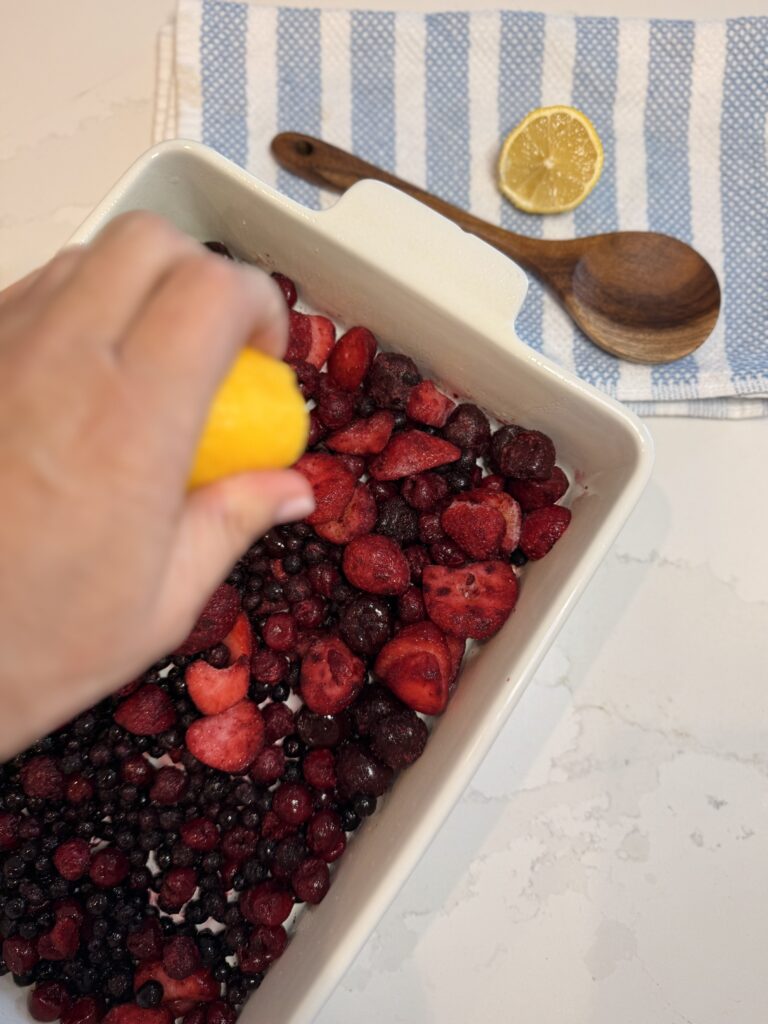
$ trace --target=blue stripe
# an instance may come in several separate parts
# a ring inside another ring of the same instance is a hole
[[[246,165],[248,153],[246,70],[247,5],[223,3],[218,0],[203,0],[200,39],[202,102],[202,141],[242,166]]]
[[[647,203],[648,229],[673,235],[687,242],[692,240],[692,214],[688,141],[695,28],[692,21],[651,20],[650,24],[648,81],[644,130],[646,155]],[[670,386],[680,397],[697,394],[698,368],[696,357],[691,355],[670,364],[653,367],[651,377],[654,397],[662,398],[669,397]]]
[[[765,380],[768,361],[768,170],[766,159],[766,125],[768,121],[768,18],[755,19],[735,19],[728,22],[726,60],[721,125],[721,185],[724,252],[725,348],[733,379],[737,384]]]
[[[279,8],[277,32],[278,96],[277,111],[278,131],[296,131],[321,137],[321,114],[322,92],[320,20],[319,10]],[[281,168],[278,173],[278,188],[287,195],[311,208],[320,209],[320,190]],[[259,73],[255,67],[253,73]],[[269,140],[263,140],[265,146]]]
[[[468,74],[469,40],[469,15],[463,11],[426,15],[426,42],[425,51],[426,73],[426,92],[425,101],[427,152],[427,189],[463,208],[469,206],[470,148]]]
[[[572,105],[585,112],[592,121],[603,144],[605,156],[601,178],[594,190],[574,212],[574,223],[577,236],[618,230],[615,155],[615,141],[613,119],[618,73],[618,20],[614,18],[576,18],[576,45],[573,78]],[[620,361],[595,346],[576,328],[574,334],[574,362],[577,373],[584,379],[610,393],[615,393],[620,374]]]
[[[351,38],[350,42],[352,107],[351,118],[352,150],[362,158],[391,171],[395,170],[395,89],[394,85],[395,65],[395,15],[391,12],[353,11],[351,17]]]
[[[499,54],[498,116],[499,148],[506,136],[530,111],[541,105],[541,97],[545,28],[545,17],[541,14],[502,10]],[[534,349],[542,350],[542,323],[543,289],[535,279],[529,279],[529,290],[516,324],[521,339]],[[541,219],[523,213],[506,200],[502,200],[500,211],[501,225],[506,229],[534,237],[540,237],[542,233]]]

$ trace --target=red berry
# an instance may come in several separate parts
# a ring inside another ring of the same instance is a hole
[[[293,281],[289,278],[281,273],[275,271],[271,275],[283,293],[286,302],[289,307],[293,307],[297,299],[297,290]]]
[[[221,1000],[216,1000],[208,1005],[206,1016],[206,1024],[234,1024],[237,1019],[237,1015],[236,1011]]]
[[[104,1014],[103,1006],[98,999],[92,996],[85,996],[78,999],[69,1007],[62,1011],[61,1020],[62,1024],[99,1024]]]
[[[280,739],[292,734],[295,730],[294,714],[287,704],[280,702],[273,702],[266,705],[263,711],[263,715],[265,727],[265,738],[267,743],[273,743]]]
[[[319,904],[327,893],[330,886],[330,874],[325,860],[318,857],[310,857],[305,860],[290,878],[294,891],[299,899],[310,904]]]
[[[288,664],[284,656],[266,648],[254,651],[251,661],[251,674],[255,680],[271,686],[280,683],[288,673]]]
[[[347,544],[357,538],[370,533],[376,524],[377,516],[377,506],[367,483],[360,483],[356,488],[340,519],[317,525],[315,528],[318,535],[324,539],[334,544],[341,545]]]
[[[133,958],[139,961],[150,961],[158,959],[161,955],[163,942],[163,933],[157,917],[143,919],[137,928],[130,932],[126,939],[126,947]]]
[[[258,925],[254,930],[246,948],[238,952],[238,959],[240,970],[247,974],[263,973],[270,964],[281,955],[284,950],[287,940],[286,934],[282,926],[272,927],[264,925]]]
[[[314,525],[340,519],[354,492],[357,482],[355,478],[341,462],[333,456],[320,453],[304,454],[294,467],[305,476],[312,486],[316,505],[315,511],[307,518],[307,522]]]
[[[421,473],[456,461],[461,455],[461,450],[454,445],[438,437],[416,429],[408,429],[394,435],[384,450],[372,460],[369,466],[370,474],[377,480],[395,480]]]
[[[554,444],[548,436],[536,430],[529,430],[517,425],[509,425],[503,427],[494,434],[491,443],[491,463],[495,471],[506,477],[525,479],[545,480],[552,476],[556,456]]]
[[[447,396],[440,392],[432,381],[425,380],[413,388],[409,395],[406,409],[409,419],[434,427],[442,427],[455,406],[455,402]]]
[[[441,714],[447,705],[451,666],[450,656],[443,634],[432,622],[426,621],[403,627],[391,641],[383,647],[375,663],[375,672],[398,697],[413,710],[432,715]]]
[[[365,677],[365,664],[352,653],[343,641],[335,637],[317,640],[309,649],[302,662],[300,679],[302,698],[309,709],[324,715],[337,714],[352,703],[362,687]]]
[[[0,851],[8,851],[14,849],[19,843],[18,831],[19,823],[19,819],[17,815],[7,812],[0,811]]]
[[[251,777],[259,783],[269,785],[281,778],[285,770],[286,759],[281,746],[270,745],[263,748],[257,756],[250,770]]]
[[[551,505],[558,501],[568,491],[569,483],[567,478],[561,467],[555,466],[550,477],[544,480],[510,480],[508,484],[508,491],[519,503],[524,512],[528,512]]]
[[[186,745],[190,752],[201,762],[220,771],[240,774],[249,767],[264,744],[264,723],[258,707],[248,700],[243,700],[227,710],[215,715],[199,719],[190,726],[186,734]]]
[[[2,957],[8,969],[15,975],[25,975],[31,972],[38,961],[38,955],[34,943],[30,940],[17,935],[5,939],[2,944]]]
[[[94,854],[91,860],[89,875],[93,883],[102,888],[110,888],[120,884],[129,872],[129,863],[127,857],[121,850],[111,847],[107,847]]]
[[[76,805],[90,799],[93,796],[94,788],[91,782],[85,776],[79,775],[74,775],[67,778],[66,789],[66,798],[68,802]]]
[[[185,795],[189,786],[189,781],[185,773],[176,767],[164,766],[158,770],[153,784],[150,790],[149,795],[152,801],[160,805],[169,806],[177,804]]]
[[[552,505],[529,512],[524,518],[520,538],[520,546],[525,555],[532,560],[537,560],[545,556],[564,533],[571,521],[571,511],[563,506]]]
[[[51,929],[37,939],[37,950],[41,959],[56,961],[71,960],[75,955],[79,946],[80,930],[79,923],[66,916],[57,920]]]
[[[427,512],[435,509],[446,496],[448,492],[448,485],[444,477],[432,472],[426,472],[409,477],[403,481],[402,490],[402,496],[412,507],[421,512]]]
[[[401,548],[389,537],[372,534],[352,540],[345,549],[342,563],[344,572],[351,584],[362,590],[376,594],[397,595],[406,591],[410,578],[410,569]]]
[[[350,424],[355,417],[356,403],[355,395],[336,386],[327,375],[322,374],[315,394],[316,410],[319,421],[330,431],[338,431]]]
[[[309,849],[329,863],[339,858],[346,848],[346,838],[339,815],[331,810],[323,810],[314,815],[308,823],[306,837]]]
[[[335,329],[333,323],[325,317],[317,315],[307,315],[291,310],[289,314],[289,323],[290,341],[285,360],[291,362],[302,359],[319,369],[324,365],[334,345],[335,337]]]
[[[124,1003],[112,1007],[103,1020],[103,1024],[173,1024],[173,1016],[169,1009],[163,1006],[156,1008],[142,1008],[134,1003]]]
[[[216,668],[202,659],[194,662],[187,667],[185,677],[188,694],[200,711],[206,715],[214,715],[225,711],[246,697],[250,681],[249,658],[243,655],[235,663],[223,668]]]
[[[197,817],[183,823],[180,827],[180,834],[182,842],[193,850],[209,852],[216,848],[219,842],[219,833],[215,824],[206,817]]]
[[[374,335],[365,327],[352,327],[340,339],[332,351],[328,360],[328,374],[338,386],[349,391],[354,391],[359,387],[372,365],[376,352],[377,344]]]
[[[369,751],[359,744],[349,744],[340,748],[336,757],[337,765],[338,791],[343,800],[348,800],[357,795],[382,796],[392,784],[394,775],[391,769],[377,760]]]
[[[490,423],[487,417],[475,404],[466,403],[458,406],[451,414],[442,432],[445,439],[466,452],[470,452],[477,457],[482,456],[485,452],[490,441],[491,435]]]
[[[187,901],[191,899],[197,886],[197,872],[192,868],[180,868],[176,867],[169,870],[163,877],[158,899],[158,904],[160,908],[168,913],[177,913]]]
[[[289,652],[294,649],[297,637],[296,621],[290,613],[276,613],[268,617],[262,627],[262,637],[265,644],[271,649],[283,653]]]
[[[410,586],[398,599],[398,616],[401,622],[405,624],[411,624],[421,621],[426,618],[426,612],[421,591],[418,587]]]
[[[20,773],[21,785],[27,797],[51,800],[61,800],[64,794],[64,777],[54,759],[44,755],[40,755],[33,758],[25,764]]]
[[[185,655],[193,655],[205,650],[222,641],[232,628],[240,611],[240,596],[235,587],[225,583],[219,586],[205,605],[191,633],[175,653]]]
[[[141,753],[130,754],[120,762],[120,774],[122,781],[136,786],[143,787],[151,785],[155,774],[155,769],[145,758]]]
[[[238,864],[252,856],[255,851],[258,841],[258,837],[255,832],[237,824],[223,835],[221,845],[222,852],[227,859]]]
[[[186,978],[200,966],[200,954],[195,941],[192,937],[176,935],[168,939],[163,947],[162,960],[163,966],[169,977],[179,980]]]
[[[374,754],[384,763],[396,770],[406,768],[417,760],[424,751],[428,737],[428,730],[422,719],[411,710],[403,710],[383,718],[374,723],[371,734],[371,747]]]
[[[261,924],[273,927],[280,925],[288,918],[293,909],[293,899],[289,890],[275,881],[270,880],[260,883],[255,887],[243,893],[240,899],[240,908],[245,919],[253,924]]]
[[[380,408],[398,409],[405,410],[411,389],[421,382],[421,377],[414,361],[405,355],[390,353],[378,353],[368,376],[367,389],[369,396],[376,406]]]
[[[145,684],[135,693],[121,702],[114,714],[115,721],[129,732],[138,735],[152,735],[169,730],[176,722],[176,712],[173,704],[167,693],[155,684]]]
[[[422,545],[413,545],[408,547],[404,550],[404,554],[409,565],[411,582],[416,583],[420,583],[424,567],[429,563],[429,556],[427,551]]]
[[[441,525],[447,534],[473,559],[482,559],[489,558],[499,553],[500,546],[505,530],[505,521],[501,513],[497,510],[469,500],[460,501],[455,499],[441,514]]]
[[[427,612],[432,621],[443,630],[461,638],[488,639],[500,629],[513,609],[517,599],[518,583],[512,568],[503,561],[483,561],[469,564],[462,568],[453,568],[434,565],[426,567],[423,574],[423,591]]]
[[[327,612],[326,603],[319,597],[315,596],[311,596],[299,602],[292,607],[292,612],[296,622],[300,629],[312,629],[320,626],[325,619]]]
[[[30,1015],[37,1021],[48,1022],[58,1020],[71,1004],[71,997],[65,986],[59,981],[50,980],[41,982],[30,993],[28,999],[28,1007]]]
[[[284,783],[275,790],[273,796],[272,809],[282,821],[288,824],[297,826],[302,824],[309,819],[313,810],[312,798],[308,789],[300,783]]]
[[[134,988],[136,992],[148,981],[158,981],[163,987],[163,1004],[172,1004],[173,1016],[182,1016],[192,1010],[195,1004],[211,1002],[220,996],[220,984],[216,982],[210,970],[205,967],[199,967],[183,979],[172,978],[166,971],[161,961],[141,963],[134,974]]]
[[[394,428],[394,415],[387,411],[378,411],[368,418],[356,420],[333,434],[327,439],[327,446],[332,450],[340,453],[364,456],[377,455],[386,448]]]
[[[53,863],[60,875],[68,881],[73,881],[83,876],[88,870],[90,862],[90,846],[86,840],[79,838],[72,838],[59,845],[53,855]]]
[[[319,790],[332,790],[336,783],[335,766],[335,760],[331,751],[325,747],[308,751],[302,762],[302,770],[304,777],[309,784]]]

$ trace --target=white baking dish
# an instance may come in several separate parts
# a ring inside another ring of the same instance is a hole
[[[494,640],[472,652],[464,667],[459,688],[444,717],[437,721],[424,757],[400,777],[391,794],[353,840],[324,903],[306,912],[287,950],[243,1013],[242,1021],[295,1024],[312,1020],[425,850],[480,763],[566,617],[632,509],[650,474],[652,446],[645,428],[626,410],[525,347],[515,335],[514,322],[527,288],[523,271],[496,251],[395,189],[373,182],[358,183],[329,210],[317,213],[298,206],[207,148],[194,143],[172,142],[153,148],[135,164],[74,235],[73,242],[87,242],[109,219],[126,210],[147,209],[163,214],[199,240],[220,239],[244,259],[280,269],[299,282],[302,298],[348,325],[363,323],[374,331],[385,346],[411,355],[424,371],[502,419],[545,430],[556,442],[559,460],[577,482],[570,492],[574,515],[570,529],[548,559],[526,566],[521,597],[514,614]],[[22,1005],[19,990],[3,985],[0,1013],[18,1018]]]

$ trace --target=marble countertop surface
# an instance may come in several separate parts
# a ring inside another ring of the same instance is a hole
[[[650,420],[658,460],[649,488],[484,764],[421,863],[317,1020],[322,1024],[505,1024],[512,1021],[553,1024],[756,1024],[768,1018],[768,913],[768,548],[766,533],[768,423]],[[0,0],[0,286],[51,255],[150,140],[156,33],[173,9],[173,0]],[[578,6],[581,13],[717,16],[764,13],[764,0],[743,0],[734,9],[723,0],[591,0]],[[566,0],[551,0],[547,10],[568,10]]]

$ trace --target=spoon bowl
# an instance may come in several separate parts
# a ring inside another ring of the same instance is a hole
[[[695,351],[711,334],[719,314],[721,299],[719,283],[711,265],[689,245],[675,238],[655,232],[621,231],[562,241],[526,237],[495,226],[332,145],[301,133],[281,133],[273,139],[272,150],[280,165],[317,185],[343,190],[364,178],[379,180],[409,194],[508,255],[548,287],[585,334],[601,348],[615,356],[635,362],[652,364],[673,362]]]

